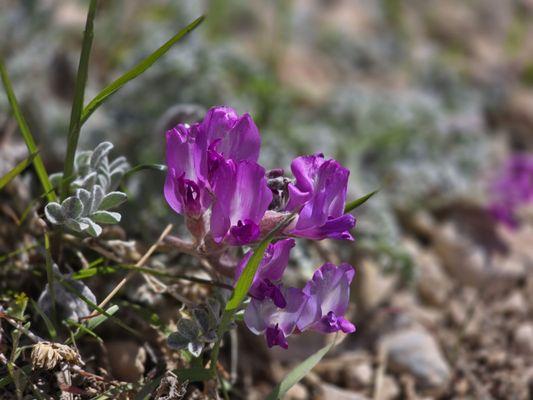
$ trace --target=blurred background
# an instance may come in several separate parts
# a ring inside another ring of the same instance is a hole
[[[86,100],[201,14],[208,14],[205,22],[141,77],[129,83],[96,112],[82,129],[79,148],[90,149],[105,139],[115,144],[114,154],[126,155],[131,165],[164,162],[164,130],[178,122],[197,119],[212,105],[225,104],[252,115],[264,140],[260,159],[266,168],[288,168],[294,156],[319,152],[338,160],[351,170],[349,196],[352,200],[378,188],[380,192],[356,211],[355,243],[317,243],[293,249],[291,279],[307,278],[323,261],[350,261],[358,270],[353,286],[353,318],[359,330],[341,343],[308,377],[290,391],[290,399],[501,398],[525,399],[533,394],[533,226],[528,204],[533,197],[533,119],[533,1],[529,0],[261,0],[165,1],[118,0],[99,2]],[[0,48],[16,92],[49,172],[61,170],[87,2],[71,0],[0,0]],[[263,339],[240,331],[238,398],[261,399],[290,366],[322,346],[327,338],[305,335],[293,338],[288,351],[267,351]],[[130,179],[127,186],[130,197],[121,225],[129,238],[150,244],[168,222],[181,224],[162,198],[163,175],[146,170]],[[28,155],[4,95],[0,96],[0,176]],[[11,194],[27,204],[40,188],[29,170]],[[131,370],[133,362],[111,367],[117,379],[140,378],[146,367]],[[14,250],[9,240],[0,239],[1,253]],[[0,236],[7,237],[10,228],[4,225]],[[132,343],[134,354],[140,345]]]

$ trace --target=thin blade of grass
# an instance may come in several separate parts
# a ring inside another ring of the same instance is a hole
[[[45,192],[49,201],[55,201],[57,197],[54,191],[47,172],[43,163],[42,159],[38,153],[38,150],[34,139],[22,113],[15,95],[2,58],[0,56],[0,74],[8,100],[11,106],[13,113],[30,154],[36,154],[33,160],[34,167],[39,180]]]
[[[346,204],[344,211],[344,213],[347,213],[360,206],[363,204],[378,192],[380,190],[376,190],[371,192],[364,196],[360,197],[360,198]]]
[[[98,311],[99,315],[103,315],[122,328],[126,330],[138,338],[142,338],[142,335],[136,330],[125,324],[121,321],[96,304],[94,303],[69,284],[63,277],[59,275],[55,275],[57,280],[66,290],[70,292],[76,296],[86,304],[93,310]]]
[[[83,111],[81,119],[81,124],[85,123],[86,121],[95,110],[113,94],[128,82],[140,75],[156,62],[160,58],[167,53],[170,48],[203,22],[206,16],[201,16],[181,30],[155,51],[127,72],[114,81],[105,88],[94,98],[86,106]]]
[[[74,98],[72,106],[69,127],[67,142],[67,148],[64,165],[63,177],[69,177],[73,174],[75,154],[78,142],[81,126],[81,119],[83,108],[85,87],[87,80],[89,59],[93,40],[94,22],[97,0],[91,0],[88,11],[87,16],[80,57],[74,91]],[[66,179],[62,182],[60,191],[62,200],[67,197],[69,185],[71,179]]]
[[[12,180],[18,175],[24,171],[32,162],[38,153],[33,153],[27,158],[18,164],[6,174],[0,178],[0,190],[4,187]]]
[[[326,354],[335,344],[336,340],[317,351],[289,372],[285,377],[274,389],[265,400],[274,400],[281,399],[289,389],[297,383],[309,373],[312,369]]]
[[[30,303],[31,301],[32,306],[40,317],[42,318],[47,328],[49,334],[52,341],[57,337],[57,331],[54,325],[50,319],[39,306],[37,302],[30,298]]]
[[[144,170],[152,170],[156,171],[163,172],[167,170],[167,166],[160,164],[141,164],[132,168],[125,173],[123,179],[127,179],[128,178],[132,175]]]
[[[48,233],[45,233],[44,237],[45,241],[45,263],[47,279],[51,299],[52,303],[52,320],[54,324],[57,324],[58,319],[57,317],[56,298],[54,277],[52,256],[51,254],[50,241]]]

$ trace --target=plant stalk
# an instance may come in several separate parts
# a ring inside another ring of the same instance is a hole
[[[94,33],[94,21],[96,10],[97,0],[91,0],[88,11],[83,39],[81,52],[74,92],[74,97],[71,112],[67,142],[67,149],[64,163],[63,178],[60,192],[62,201],[68,196],[69,188],[74,170],[74,162],[81,126],[81,117],[83,109],[84,95],[88,72],[88,66]]]

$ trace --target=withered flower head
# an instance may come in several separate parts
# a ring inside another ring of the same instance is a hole
[[[78,365],[84,365],[77,351],[66,345],[44,341],[36,344],[33,347],[31,355],[32,364],[34,369],[45,369],[50,370],[56,367],[58,363],[63,362]]]

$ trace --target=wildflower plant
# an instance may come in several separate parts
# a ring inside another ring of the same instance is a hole
[[[171,209],[185,218],[192,241],[175,238],[170,239],[178,248],[210,263],[214,270],[213,280],[222,275],[233,289],[227,301],[218,303],[217,309],[223,310],[220,316],[207,307],[208,312],[191,311],[178,322],[177,331],[169,336],[168,345],[177,349],[187,349],[196,357],[211,347],[210,369],[214,374],[221,342],[225,334],[235,323],[237,314],[242,314],[245,325],[253,334],[264,334],[268,347],[278,346],[288,348],[287,338],[310,330],[326,334],[338,332],[351,333],[357,328],[345,317],[350,297],[350,285],[355,275],[355,269],[347,264],[336,265],[327,263],[317,268],[311,280],[302,287],[289,287],[282,280],[297,238],[353,240],[351,230],[355,225],[355,219],[349,212],[371,196],[346,204],[349,171],[336,161],[318,154],[296,157],[291,164],[292,176],[285,176],[283,169],[266,170],[258,162],[261,141],[258,128],[249,114],[240,115],[228,106],[217,106],[210,109],[201,121],[191,124],[179,124],[166,133],[167,174],[163,194]],[[228,264],[227,260],[245,252],[239,262]]]
[[[319,153],[297,157],[291,163],[291,175],[286,175],[282,169],[267,170],[258,163],[261,143],[260,131],[249,114],[240,115],[230,107],[218,106],[210,109],[201,122],[190,124],[180,124],[166,132],[166,167],[157,166],[156,170],[166,170],[164,196],[171,209],[184,217],[192,241],[167,236],[168,243],[208,264],[212,277],[207,283],[220,289],[202,304],[188,304],[182,311],[174,332],[168,336],[168,347],[188,351],[191,368],[176,371],[181,382],[216,380],[220,349],[225,335],[241,320],[255,334],[264,334],[267,345],[288,348],[288,336],[314,331],[326,334],[338,332],[353,333],[356,327],[344,316],[348,308],[350,285],[356,273],[352,266],[327,263],[317,268],[311,280],[300,287],[287,286],[283,279],[292,250],[300,239],[320,240],[324,239],[351,240],[355,219],[349,212],[368,199],[371,194],[346,205],[349,171],[338,162]],[[76,80],[63,169],[62,173],[48,175],[34,139],[21,111],[3,62],[0,57],[0,73],[8,99],[29,152],[29,158],[0,180],[0,188],[31,163],[45,193],[40,197],[48,199],[43,212],[50,225],[43,226],[43,249],[47,283],[39,299],[31,303],[47,327],[50,342],[30,332],[31,322],[22,326],[28,301],[25,296],[17,313],[0,311],[0,316],[16,327],[15,348],[22,333],[33,342],[34,366],[53,370],[59,362],[62,369],[77,366],[79,373],[82,363],[69,346],[86,333],[96,336],[92,330],[108,319],[134,335],[139,333],[112,315],[120,308],[116,305],[104,308],[133,273],[151,271],[142,267],[170,228],[135,266],[125,265],[133,270],[100,303],[92,291],[78,280],[93,273],[94,268],[67,274],[61,272],[65,267],[65,231],[97,237],[103,232],[102,225],[120,223],[121,214],[113,210],[128,198],[119,188],[125,175],[142,167],[131,168],[124,157],[108,158],[113,146],[110,142],[102,142],[91,151],[78,151],[77,146],[82,126],[97,108],[124,85],[148,69],[176,43],[204,20],[199,17],[127,72],[111,83],[84,106],[84,98],[97,4],[97,0],[90,0]],[[287,376],[268,398],[279,398],[327,353],[332,343],[313,355]],[[10,378],[18,389],[22,387],[21,376],[12,374]],[[63,327],[76,328],[66,336]]]

